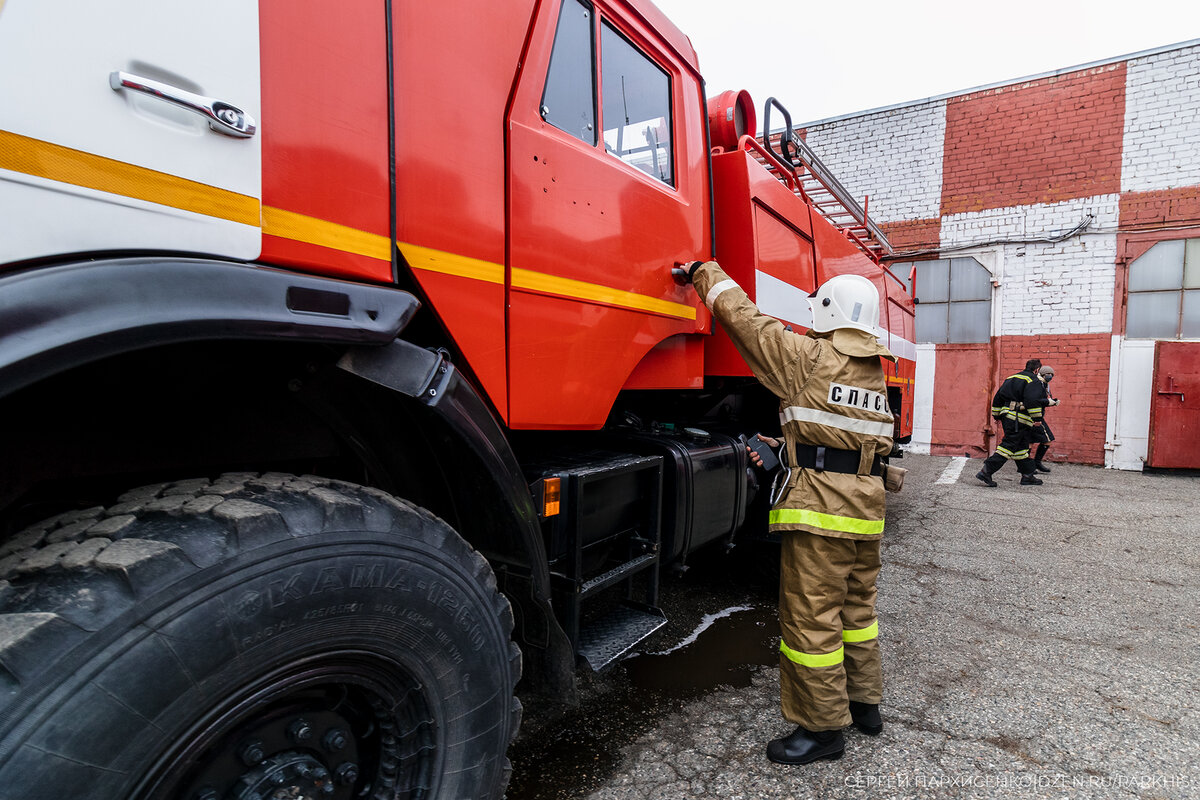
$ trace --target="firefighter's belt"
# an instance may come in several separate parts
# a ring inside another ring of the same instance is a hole
[[[857,450],[847,450],[796,443],[795,448],[797,467],[848,474],[858,474],[861,453]],[[878,455],[872,461],[871,475],[878,476],[882,475],[882,463]]]

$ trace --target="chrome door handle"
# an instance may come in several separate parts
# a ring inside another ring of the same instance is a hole
[[[138,76],[122,71],[115,71],[110,74],[109,83],[114,92],[126,89],[144,93],[205,117],[213,130],[223,134],[239,138],[253,137],[257,130],[255,120],[240,109],[226,102],[192,93],[167,84]]]

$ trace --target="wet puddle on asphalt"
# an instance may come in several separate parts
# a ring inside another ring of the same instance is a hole
[[[759,666],[778,664],[778,650],[773,644],[777,639],[776,609],[770,608],[734,607],[706,617],[692,634],[681,643],[664,652],[640,654],[626,659],[623,663],[632,684],[639,689],[663,692],[701,692],[721,686],[745,687],[749,685],[751,675]]]
[[[585,678],[580,705],[532,734],[519,737],[509,753],[514,768],[506,800],[564,800],[583,797],[598,788],[620,761],[621,750],[655,725],[663,716],[721,686],[744,687],[750,684],[751,676],[762,667],[778,665],[778,630],[775,607],[735,606],[705,617],[689,636],[665,651],[640,653],[625,659],[605,675]]]

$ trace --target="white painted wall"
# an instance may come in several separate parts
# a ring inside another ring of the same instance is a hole
[[[943,156],[945,133],[945,100],[924,103],[836,121],[807,128],[806,140],[821,160],[861,204],[864,195],[870,195],[868,215],[877,222],[938,218],[940,214]]]
[[[1200,125],[1200,45],[1129,60],[1127,64],[1126,101],[1122,161],[1122,191],[1151,191],[1200,184],[1200,149],[1197,145],[1197,131]]]
[[[1056,243],[1006,244],[993,249],[1002,251],[991,268],[1000,283],[998,291],[993,297],[995,335],[1017,335],[1106,333],[1111,331],[1115,285],[1116,234],[1119,206],[1119,195],[1103,195],[1055,203],[1010,207],[950,215],[942,218],[941,239],[943,247],[984,243],[995,240],[1051,238],[1074,229],[1088,213],[1094,216],[1087,233]]]

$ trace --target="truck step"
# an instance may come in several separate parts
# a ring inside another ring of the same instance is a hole
[[[584,599],[644,569],[657,567],[658,553],[654,552],[638,556],[583,583],[580,588],[580,598]]]
[[[634,647],[666,624],[667,618],[658,608],[621,605],[607,615],[589,624],[582,629],[576,651],[577,656],[594,672],[604,671],[618,661]]]

